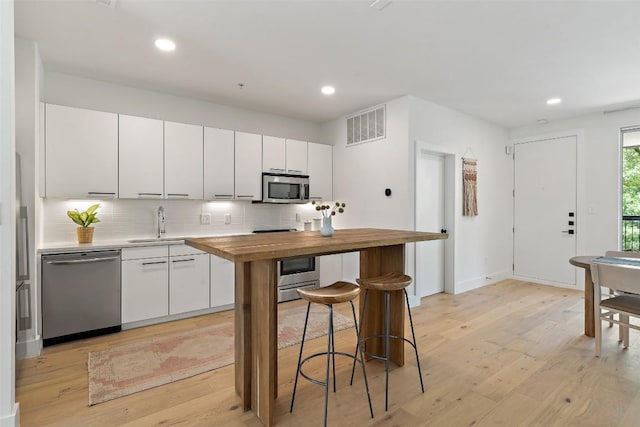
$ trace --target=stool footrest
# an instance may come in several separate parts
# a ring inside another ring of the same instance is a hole
[[[299,371],[302,376],[309,381],[315,384],[325,386],[328,384],[324,381],[321,381],[308,375],[303,372],[303,367],[306,362],[316,357],[322,356],[333,355],[338,355],[347,357],[359,363],[363,363],[360,359],[351,354],[344,352],[319,352],[306,357],[300,362],[300,366]]]

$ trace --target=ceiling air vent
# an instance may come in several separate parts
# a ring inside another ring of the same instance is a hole
[[[351,116],[347,116],[347,146],[370,142],[384,138],[386,134],[386,105],[377,106],[364,112],[360,112]]]
[[[112,8],[115,8],[117,0],[95,0],[96,3],[100,5]]]

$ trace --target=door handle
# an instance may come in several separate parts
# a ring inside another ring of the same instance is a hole
[[[563,230],[562,233],[570,234],[571,235],[575,234],[575,231],[573,230]]]

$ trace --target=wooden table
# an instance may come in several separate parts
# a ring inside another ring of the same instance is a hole
[[[569,263],[577,267],[585,268],[585,277],[584,290],[585,300],[584,305],[585,314],[584,333],[586,336],[593,337],[595,336],[594,303],[594,286],[592,280],[590,268],[590,263],[598,256],[577,256],[570,258]]]
[[[253,409],[264,425],[271,426],[274,420],[274,401],[277,395],[277,261],[290,258],[360,251],[360,278],[373,277],[390,272],[405,272],[405,243],[448,238],[448,234],[378,229],[347,229],[335,231],[333,237],[322,237],[318,231],[287,233],[274,233],[186,239],[188,245],[235,262],[235,381],[236,391],[240,397],[243,410]],[[391,300],[391,335],[404,336],[404,301],[402,292],[393,292]],[[381,313],[383,300],[381,292],[368,292],[367,313]],[[404,365],[404,342],[393,342],[390,352],[392,360],[399,365]],[[368,321],[362,325],[364,335],[382,334],[382,321]],[[382,343],[372,341],[367,344],[367,350],[374,353],[381,352]]]

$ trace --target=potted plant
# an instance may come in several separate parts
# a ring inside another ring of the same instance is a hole
[[[94,204],[85,211],[79,213],[78,209],[67,211],[67,214],[73,222],[79,225],[76,230],[78,243],[91,243],[93,238],[94,227],[89,226],[100,221],[97,217],[97,210],[100,206],[100,204]]]

